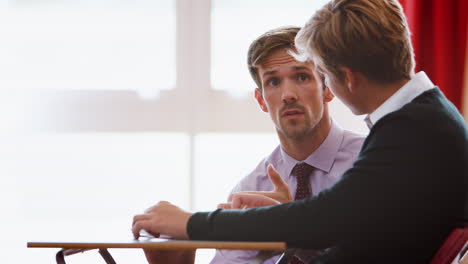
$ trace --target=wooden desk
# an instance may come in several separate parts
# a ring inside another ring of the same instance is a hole
[[[58,264],[64,264],[65,262],[64,257],[69,255],[94,249],[98,249],[101,255],[108,264],[114,264],[116,263],[110,254],[106,249],[113,248],[133,248],[163,250],[182,250],[205,249],[209,248],[212,249],[249,250],[278,251],[285,251],[287,248],[285,242],[240,242],[218,241],[199,241],[175,240],[156,238],[141,238],[138,240],[126,239],[115,241],[62,241],[40,242],[27,242],[27,248],[62,248],[56,255],[56,260]]]

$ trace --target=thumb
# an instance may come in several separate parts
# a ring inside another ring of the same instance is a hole
[[[278,191],[289,190],[289,188],[285,181],[283,180],[281,176],[276,170],[273,166],[272,164],[269,164],[267,169],[269,180],[273,183],[274,187],[274,191]]]
[[[222,209],[232,209],[232,203],[222,203],[218,204],[217,208]]]

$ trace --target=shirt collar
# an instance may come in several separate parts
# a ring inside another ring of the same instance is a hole
[[[332,165],[333,165],[339,149],[343,140],[344,134],[343,129],[339,125],[332,121],[331,127],[327,137],[317,149],[303,161],[296,160],[290,156],[284,151],[282,147],[280,149],[280,155],[284,162],[284,168],[286,172],[290,177],[293,168],[297,163],[304,162],[310,165],[327,173],[331,170]]]
[[[373,112],[366,116],[364,120],[369,128],[369,129],[379,120],[386,115],[390,113],[398,110],[418,96],[424,92],[435,87],[432,82],[425,73],[422,71],[418,73],[409,81],[390,97],[381,105]]]

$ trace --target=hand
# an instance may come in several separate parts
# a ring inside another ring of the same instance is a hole
[[[229,209],[244,209],[258,207],[275,205],[280,204],[280,202],[269,197],[261,194],[243,193],[236,193],[236,194],[232,196],[232,200],[230,204],[231,208]]]
[[[274,168],[271,164],[269,164],[267,170],[270,181],[274,184],[274,188],[272,191],[268,192],[263,191],[251,192],[240,192],[231,194],[228,199],[229,203],[218,204],[218,208],[229,209],[242,209],[261,206],[266,206],[293,201],[292,195],[288,185],[284,181],[279,174]]]
[[[192,214],[183,210],[176,206],[166,201],[162,201],[146,210],[144,214],[134,216],[132,230],[135,239],[138,239],[140,235],[139,232],[143,229],[152,235],[158,237],[162,234],[178,239],[188,239],[188,235],[186,231],[186,228],[188,221]]]

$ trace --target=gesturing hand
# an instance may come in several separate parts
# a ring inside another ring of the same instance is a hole
[[[178,239],[188,239],[188,235],[186,231],[186,226],[192,214],[183,210],[176,206],[166,201],[162,201],[146,210],[144,214],[137,215],[133,217],[132,232],[135,238],[138,239],[140,235],[139,232],[143,229],[157,238],[162,234]]]
[[[271,164],[269,164],[267,170],[270,181],[275,185],[273,190],[268,192],[264,191],[240,192],[231,194],[228,199],[229,203],[222,204],[218,205],[219,208],[230,209],[241,209],[262,206],[266,206],[293,201],[292,195],[288,185],[284,181],[279,174],[274,168]]]

